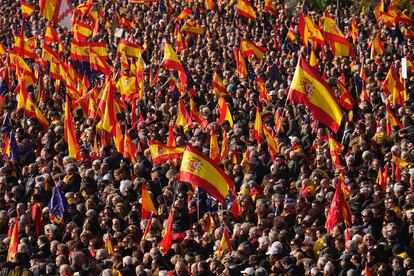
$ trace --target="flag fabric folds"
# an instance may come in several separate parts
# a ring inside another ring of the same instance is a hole
[[[328,140],[331,158],[332,158],[332,162],[335,168],[338,169],[343,169],[344,167],[341,163],[340,156],[342,156],[344,148],[345,147],[341,144],[333,137],[328,133]]]
[[[6,154],[9,160],[16,159],[20,156],[20,150],[17,143],[13,130],[9,134],[5,134],[5,144],[3,149],[3,153]]]
[[[237,9],[237,13],[249,19],[254,20],[256,19],[256,14],[252,6],[249,1],[250,0],[239,0],[238,3]]]
[[[326,220],[325,227],[330,234],[334,227],[340,223],[345,222],[347,226],[351,226],[351,212],[343,194],[341,186],[338,182],[336,189],[336,191],[331,203]]]
[[[19,237],[18,238],[19,229],[18,224],[19,226],[19,216],[17,215],[14,223],[13,226],[10,238],[10,242],[7,255],[7,261],[13,261],[13,257],[16,252],[18,251]]]
[[[69,98],[70,97],[66,96],[64,122],[64,138],[68,145],[68,156],[75,159],[80,159],[79,145],[78,144],[76,137],[71,110],[71,108],[69,102]]]
[[[226,226],[223,229],[223,233],[219,248],[215,251],[215,255],[220,256],[221,256],[224,251],[227,250],[232,250],[232,247],[229,233]]]
[[[240,49],[238,48],[234,48],[234,53],[236,65],[236,72],[239,78],[244,78],[248,75],[246,62],[244,58]]]
[[[244,38],[242,38],[241,41],[241,49],[245,57],[254,56],[255,56],[260,59],[261,59],[265,56],[266,50],[266,48],[256,45],[255,43],[248,40]]]
[[[53,189],[52,197],[47,207],[48,207],[50,214],[50,220],[57,224],[64,224],[63,215],[64,217],[64,212],[69,209],[68,203],[65,196],[62,191],[57,185]]]
[[[219,162],[220,164],[220,151],[217,139],[217,137],[214,130],[212,130],[211,133],[210,137],[210,141],[209,158],[210,158],[215,162],[218,164]]]
[[[220,126],[225,121],[227,120],[232,128],[233,126],[233,121],[232,116],[225,100],[223,97],[220,97],[220,98],[217,105],[218,110],[220,115],[217,122]]]
[[[21,1],[21,4],[22,16],[24,19],[29,17],[29,15],[30,15],[34,12],[35,8],[31,5],[25,2]]]
[[[230,177],[212,160],[203,154],[198,149],[188,144],[185,149],[178,177],[178,181],[187,182],[198,186],[206,191],[211,195],[221,202],[223,202],[228,194],[234,192],[234,184]]]
[[[162,144],[158,142],[149,140],[148,143],[151,154],[152,160],[155,166],[163,163],[169,160],[177,159],[182,157],[184,152],[184,148],[180,147],[171,146]]]
[[[291,84],[288,97],[291,101],[303,104],[310,108],[314,117],[330,128],[336,133],[340,127],[343,115],[342,111],[339,106],[333,92],[326,82],[321,77],[318,72],[307,63],[304,58],[300,58]]]
[[[335,56],[353,56],[354,54],[352,47],[350,43],[343,34],[337,26],[335,21],[328,12],[325,12],[324,27],[324,38],[328,41],[331,48],[332,52]]]
[[[372,59],[379,55],[382,55],[384,52],[384,47],[382,42],[381,39],[380,34],[376,35],[374,39],[369,43],[369,47],[371,50],[370,54],[370,58]]]
[[[355,102],[352,96],[349,91],[346,87],[345,82],[345,77],[343,74],[337,81],[337,85],[339,97],[339,102],[342,107],[348,110],[352,110]]]
[[[308,15],[305,15],[303,12],[300,14],[298,26],[302,41],[305,47],[308,47],[309,43],[311,43],[311,46],[314,47],[313,42],[320,45],[325,45],[324,39],[322,33],[322,32],[318,26],[312,21]]]
[[[152,199],[150,194],[148,190],[147,184],[144,181],[142,184],[142,188],[141,207],[141,217],[142,219],[146,219],[150,217],[150,215],[155,214],[157,214],[157,211],[155,207]]]
[[[164,230],[164,233],[163,238],[160,243],[159,246],[160,246],[160,250],[164,256],[165,255],[166,255],[169,250],[171,249],[172,245],[173,236],[172,232],[173,214],[174,210],[172,207],[169,212],[169,214],[166,226]]]

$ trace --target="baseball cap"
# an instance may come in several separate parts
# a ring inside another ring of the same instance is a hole
[[[248,267],[240,272],[243,274],[254,275],[254,269],[252,267]]]

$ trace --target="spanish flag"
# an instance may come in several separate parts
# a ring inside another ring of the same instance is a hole
[[[221,146],[220,161],[223,161],[227,156],[228,158],[230,148],[227,131],[223,130],[223,137]]]
[[[24,79],[24,83],[25,87],[28,87],[37,83],[36,77],[35,76],[28,65],[27,64],[21,57],[12,51],[10,51],[9,55],[11,67],[16,69],[16,74],[21,78],[19,79]]]
[[[401,98],[401,94],[404,90],[404,86],[402,82],[400,80],[399,74],[395,67],[395,65],[391,65],[391,66],[387,74],[385,81],[383,82],[382,89],[385,93],[387,96],[392,95],[393,102],[397,103],[398,102],[402,102]]]
[[[372,59],[379,55],[382,55],[384,52],[384,47],[379,34],[377,34],[375,38],[369,43],[369,47],[371,50],[370,54],[370,58]]]
[[[29,17],[29,15],[30,15],[34,12],[35,8],[29,4],[25,2],[21,1],[21,5],[22,17],[25,19]]]
[[[80,21],[76,21],[73,25],[73,34],[74,38],[78,41],[86,41],[93,33],[94,27]]]
[[[263,125],[263,132],[265,136],[268,147],[269,152],[270,151],[273,160],[274,158],[275,160],[276,155],[280,153],[279,145],[278,145],[272,130],[265,125]]]
[[[228,96],[229,94],[223,82],[216,71],[215,73],[214,71],[213,76],[212,84],[213,88],[213,93],[218,95],[221,96]]]
[[[236,72],[239,78],[243,78],[247,77],[248,74],[247,69],[246,62],[244,58],[240,49],[238,48],[234,48],[234,53],[236,64]]]
[[[280,108],[278,108],[275,113],[275,125],[274,127],[277,134],[278,132],[283,131],[282,116],[281,118]]]
[[[335,194],[330,205],[330,206],[325,224],[325,228],[327,229],[328,233],[332,233],[331,232],[335,226],[344,221],[348,227],[349,226],[352,225],[351,218],[351,212],[343,194],[341,186],[338,182]]]
[[[300,15],[298,24],[299,32],[301,36],[304,45],[307,49],[309,43],[311,43],[312,47],[315,47],[312,42],[314,42],[321,45],[325,45],[324,39],[322,33],[322,32],[318,26],[312,21],[308,15],[306,15],[302,12]]]
[[[90,68],[97,71],[104,73],[104,75],[108,76],[112,73],[113,69],[109,64],[92,49],[90,49],[89,54],[89,58]]]
[[[353,56],[354,54],[351,44],[349,42],[337,26],[335,21],[327,11],[325,12],[324,27],[324,35],[325,39],[329,42],[332,52],[336,56]]]
[[[215,6],[214,0],[205,0],[205,6],[207,10],[214,10]]]
[[[193,99],[194,98],[190,98],[190,118],[193,122],[197,122],[198,124],[204,128],[208,125],[208,121],[204,118],[201,117],[199,113],[196,105]]]
[[[18,158],[20,154],[20,150],[17,143],[13,130],[8,134],[9,135],[5,134],[5,142],[3,150],[3,153],[6,154],[9,160],[16,159]]]
[[[185,105],[182,99],[180,99],[178,103],[177,111],[176,126],[183,126],[183,127],[185,134],[188,130],[188,129],[192,124],[191,118],[189,114],[186,109]]]
[[[190,8],[185,8],[177,17],[175,20],[175,22],[178,22],[184,20],[190,15],[191,15],[192,11]]]
[[[350,34],[352,38],[354,43],[355,43],[358,37],[359,31],[358,23],[357,18],[358,17],[354,17],[351,22],[351,30]]]
[[[222,97],[220,97],[217,107],[220,115],[218,119],[218,124],[221,125],[225,121],[227,120],[232,128],[233,126],[233,121],[231,113],[224,98]]]
[[[256,86],[257,90],[259,93],[259,100],[262,101],[262,100],[267,102],[269,101],[268,97],[268,93],[264,79],[262,77],[258,77],[257,79],[256,77]]]
[[[171,145],[165,145],[158,142],[149,140],[148,143],[152,159],[154,165],[158,165],[163,163],[169,160],[177,159],[182,157],[184,152],[184,148],[180,147],[176,147]]]
[[[39,0],[40,15],[46,18],[50,21],[54,21],[67,28],[70,30],[72,27],[71,20],[74,10],[71,4],[71,1],[67,0]]]
[[[380,16],[383,16],[381,15],[385,12],[385,8],[384,1],[382,0],[380,0],[376,6],[374,7],[373,12],[374,15],[377,20],[379,20]]]
[[[172,69],[180,72],[184,72],[185,73],[183,66],[181,62],[178,58],[172,46],[169,42],[165,41],[164,52],[164,56],[160,66],[162,66],[168,69]]]
[[[265,56],[266,52],[266,48],[256,45],[255,43],[248,40],[244,38],[242,38],[241,41],[241,49],[245,57],[253,56],[253,55],[260,59],[261,59]]]
[[[347,88],[345,84],[345,76],[343,73],[340,78],[337,81],[337,85],[340,103],[340,105],[344,108],[348,110],[352,110],[355,103],[355,102],[352,96]]]
[[[103,113],[102,120],[98,123],[97,128],[113,134],[114,136],[116,133],[116,127],[117,121],[115,108],[114,95],[114,87],[111,79],[107,79],[107,83],[103,89],[103,93],[100,100],[99,104],[99,108]]]
[[[7,49],[0,41],[0,56],[1,56],[7,53],[8,50]]]
[[[46,118],[35,103],[30,95],[27,95],[25,107],[25,114],[30,117],[35,118],[36,118],[43,127],[45,131],[47,131],[49,127],[49,123]]]
[[[263,128],[262,117],[259,106],[256,109],[256,114],[254,128],[254,138],[257,142],[257,144],[259,144],[263,142]]]
[[[109,233],[107,233],[104,239],[104,245],[108,253],[108,255],[112,256],[114,252],[113,249],[112,237],[111,236]]]
[[[265,0],[264,10],[269,12],[270,13],[275,16],[277,15],[276,8],[276,3],[272,0]]]
[[[64,138],[68,145],[68,152],[69,152],[68,156],[75,159],[80,159],[80,155],[79,146],[76,137],[71,110],[71,108],[69,102],[69,98],[70,97],[66,96],[65,107],[65,112],[64,123],[65,127],[64,132]]]
[[[131,139],[127,129],[125,129],[124,140],[124,149],[123,156],[124,158],[128,158],[131,162],[133,164],[135,164],[137,161],[136,156],[135,158],[136,149],[134,144]]]
[[[220,244],[219,248],[215,251],[215,255],[217,256],[221,256],[225,250],[232,250],[232,247],[230,237],[226,226],[225,228],[224,226],[223,231],[223,235]]]
[[[185,49],[189,48],[188,47],[185,39],[180,31],[178,31],[176,35],[176,48],[178,53],[179,53]]]
[[[167,222],[166,227],[163,232],[164,232],[163,238],[159,244],[161,253],[164,255],[166,255],[169,250],[171,249],[172,245],[173,235],[172,230],[173,216],[174,208],[170,208],[170,210]]]
[[[394,128],[397,126],[401,129],[403,128],[403,125],[393,113],[389,105],[388,100],[386,103],[386,112],[387,130],[387,134],[389,137],[392,133]]]
[[[188,144],[185,149],[178,177],[178,181],[187,182],[198,186],[206,191],[211,195],[221,202],[223,202],[228,194],[234,192],[234,184],[230,177],[212,160],[203,154],[196,148]]]
[[[13,257],[14,255],[18,250],[19,239],[18,235],[19,231],[18,228],[19,220],[19,216],[17,215],[14,223],[13,226],[10,238],[10,242],[7,255],[7,261],[13,261]]]
[[[341,124],[343,114],[338,104],[335,96],[333,92],[326,82],[321,77],[317,71],[313,68],[302,58],[300,58],[291,84],[288,97],[290,101],[304,104],[311,109],[314,117],[332,129],[336,134]]]
[[[340,156],[342,156],[344,148],[345,147],[334,138],[328,133],[328,138],[330,153],[333,163],[336,169],[343,169],[344,167],[341,163]]]
[[[249,19],[254,20],[256,19],[256,14],[252,6],[249,1],[250,0],[239,0],[238,3],[237,9],[237,13]]]
[[[197,26],[193,20],[187,20],[183,25],[180,30],[181,32],[190,34],[195,35],[200,35],[204,33],[204,28]]]
[[[384,171],[382,171],[381,167],[379,167],[376,182],[379,186],[380,184],[380,186],[385,193],[386,189],[388,176],[388,165],[386,165],[384,169]]]
[[[157,211],[155,207],[152,199],[150,194],[149,193],[147,185],[144,181],[142,184],[142,188],[141,207],[141,216],[142,220],[145,219],[149,218],[151,214],[157,214]]]
[[[143,47],[137,44],[135,44],[124,39],[122,39],[118,45],[117,53],[118,52],[119,54],[124,53],[128,57],[134,58],[138,58],[141,56],[141,52],[145,49]]]
[[[216,164],[220,163],[220,151],[216,135],[214,129],[211,130],[210,141],[209,158],[215,162]]]

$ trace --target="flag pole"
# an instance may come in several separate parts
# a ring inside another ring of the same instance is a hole
[[[197,219],[199,222],[200,218],[200,211],[199,204],[200,206],[199,201],[199,187],[197,187]]]

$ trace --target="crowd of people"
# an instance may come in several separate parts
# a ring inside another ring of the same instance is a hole
[[[0,41],[7,49],[0,60],[1,127],[2,147],[12,132],[19,150],[11,157],[4,150],[0,165],[0,271],[6,275],[13,273],[21,275],[224,275],[371,275],[414,275],[414,198],[412,183],[414,177],[413,158],[413,100],[414,75],[408,67],[408,76],[403,80],[407,98],[386,108],[386,98],[382,86],[391,65],[402,75],[401,59],[413,56],[414,26],[404,22],[385,23],[372,14],[376,4],[363,6],[342,1],[339,10],[334,3],[326,7],[346,35],[355,19],[359,30],[354,42],[349,36],[355,55],[350,57],[335,57],[328,45],[314,47],[319,71],[338,96],[337,81],[343,73],[348,88],[355,101],[352,111],[345,110],[342,124],[337,134],[331,133],[344,147],[339,159],[344,168],[338,168],[332,158],[327,136],[328,128],[316,120],[308,107],[287,101],[287,94],[299,57],[309,60],[311,52],[302,44],[298,29],[299,12],[306,12],[317,25],[325,11],[307,1],[292,5],[279,1],[250,1],[258,17],[253,21],[237,13],[238,1],[215,1],[213,10],[206,8],[206,1],[159,1],[133,4],[126,0],[110,1],[87,1],[102,11],[98,29],[86,40],[106,43],[108,50],[107,62],[113,67],[115,79],[126,68],[116,50],[120,40],[126,39],[144,47],[144,97],[126,99],[117,91],[116,98],[120,106],[117,118],[123,133],[127,130],[136,148],[134,162],[118,151],[112,139],[96,126],[100,119],[91,119],[80,106],[71,105],[80,155],[78,159],[70,158],[66,139],[64,104],[68,92],[64,84],[51,76],[50,69],[40,61],[48,21],[39,14],[38,1],[25,1],[35,7],[35,12],[22,19],[20,1],[2,0],[0,4]],[[226,131],[230,148],[226,156],[221,156],[219,165],[234,182],[241,213],[237,217],[229,209],[228,202],[220,202],[202,189],[177,180],[181,159],[170,160],[154,166],[148,147],[149,140],[167,144],[171,128],[177,148],[190,143],[208,156],[212,129],[216,133],[220,146]],[[50,124],[46,127],[17,108],[18,76],[9,56],[14,44],[15,36],[23,27],[26,38],[35,37],[37,59],[25,58],[26,63],[39,79],[26,89]],[[177,48],[176,26],[184,23],[175,19],[186,7],[192,11],[188,18],[205,31],[201,34],[183,34],[187,45],[177,55],[186,68],[190,93],[181,93],[170,83],[174,72],[160,66],[165,39]],[[264,58],[248,57],[248,77],[241,78],[236,72],[234,50],[243,37],[267,49]],[[326,230],[325,223],[337,185],[343,185],[347,204],[352,213],[351,222],[345,220]],[[264,123],[274,130],[279,152],[276,156],[270,151],[265,139],[259,144],[254,135],[256,109],[260,104]],[[232,127],[227,120],[219,125],[218,94],[213,94],[212,81],[214,72],[220,76],[229,94],[226,100],[234,122]],[[179,99],[190,109],[190,95],[206,125],[202,126],[194,121],[188,129],[175,125]],[[88,91],[96,87],[102,90],[105,76],[84,64],[75,67],[81,81],[89,83]],[[68,206],[61,221],[56,223],[48,207],[56,184],[63,193]],[[64,49],[58,53],[63,61],[75,64],[70,54],[73,32],[54,24]],[[141,219],[142,187],[144,182],[158,211],[149,218]],[[159,247],[172,208],[173,247],[164,253]],[[378,34],[384,45],[384,54],[371,58],[369,44]],[[412,1],[392,1],[384,6],[396,5],[410,17]],[[10,256],[11,236],[16,220],[18,225],[18,249]],[[367,97],[361,97],[355,77],[364,72],[364,87]],[[256,79],[263,77],[268,94],[266,99],[261,98]],[[288,29],[292,29],[297,39],[286,48]],[[222,240],[224,231],[228,232],[230,243],[224,250]],[[401,124],[390,127],[389,110]],[[264,9],[265,2],[275,4],[274,15]],[[71,0],[74,7],[84,4],[82,0]],[[143,238],[149,219],[152,226]],[[275,127],[276,112],[281,124]],[[55,43],[50,46],[58,52],[59,45]],[[151,83],[158,72],[158,83]],[[384,180],[379,184],[379,171]]]

